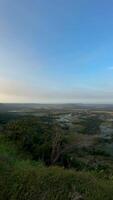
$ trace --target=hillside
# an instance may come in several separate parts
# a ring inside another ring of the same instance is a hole
[[[66,125],[68,123],[67,118],[70,119],[70,115],[64,115],[66,121],[62,127],[63,122],[57,120],[63,115],[61,111],[61,115],[57,114],[57,119],[55,113],[54,116],[46,115],[42,117],[38,117],[29,115],[24,116],[13,113],[12,114],[6,113],[1,113],[0,116],[0,194],[1,200],[33,200],[37,199],[44,200],[99,200],[103,199],[106,200],[113,200],[113,163],[112,154],[109,154],[105,149],[101,149],[103,145],[109,145],[109,139],[103,141],[103,135],[101,139],[98,127],[102,122],[98,117],[98,121],[93,115],[93,122],[92,119],[92,113],[90,118],[86,117],[84,122],[80,121],[85,128],[82,127],[82,134],[75,124],[75,120],[73,127],[70,124]],[[82,112],[82,116],[88,116]],[[97,133],[99,134],[99,138],[97,138]],[[76,119],[75,114],[73,119]],[[109,131],[108,127],[106,131]],[[94,137],[96,132],[96,138]],[[110,132],[111,136],[112,132]]]

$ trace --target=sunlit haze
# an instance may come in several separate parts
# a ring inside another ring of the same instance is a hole
[[[93,0],[95,1],[87,0],[31,0],[0,0],[0,102],[17,102],[52,103],[113,103],[113,0]]]

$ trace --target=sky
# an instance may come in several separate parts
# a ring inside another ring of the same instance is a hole
[[[35,103],[113,103],[113,0],[33,0],[0,0],[0,102]]]

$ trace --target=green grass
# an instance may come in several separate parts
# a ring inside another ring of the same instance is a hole
[[[113,198],[113,181],[111,180],[100,179],[94,176],[90,173],[84,172],[78,172],[69,170],[65,170],[61,168],[57,167],[53,167],[47,168],[43,166],[37,165],[37,166],[27,161],[24,162],[22,161],[19,162],[15,164],[13,168],[9,170],[7,168],[6,172],[7,178],[6,184],[2,187],[2,192],[3,200],[7,199],[16,200],[65,200],[63,199],[67,200],[71,199],[74,200],[72,197],[77,193],[82,195],[84,199],[89,200],[102,200],[100,199],[108,200],[112,200]],[[4,194],[3,192],[4,190],[5,192]]]
[[[79,171],[71,170],[65,170],[64,168],[56,167],[45,167],[42,163],[31,160],[29,156],[26,156],[16,148],[16,146],[10,142],[5,140],[3,137],[0,137],[0,200],[75,200],[77,195],[81,195],[84,200],[113,200],[113,182],[112,177],[108,180],[102,177],[97,176],[94,172]]]

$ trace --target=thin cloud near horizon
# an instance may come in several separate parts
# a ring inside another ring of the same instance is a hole
[[[30,85],[26,85],[26,84],[21,82],[21,83],[16,81],[0,80],[0,91],[1,93],[0,100],[2,103],[4,97],[7,97],[7,100],[4,102],[15,102],[16,99],[18,99],[18,102],[37,102],[35,103],[41,102],[45,102],[47,101],[48,103],[57,102],[62,102],[66,103],[71,102],[83,102],[87,103],[92,102],[104,102],[104,101],[108,99],[110,100],[106,102],[112,103],[113,95],[112,91],[105,91],[87,88],[75,88],[63,91],[59,89],[48,88],[44,88],[36,86],[34,87],[29,84]],[[48,102],[47,100],[48,98]]]
[[[102,4],[96,0],[92,2],[86,1],[76,1],[72,0],[68,3],[49,0],[49,2],[45,0],[43,2],[38,0],[31,3],[30,1],[12,1],[6,0],[4,1],[0,1],[0,79],[0,102],[71,102],[113,102],[113,97],[112,93],[113,89],[113,73],[111,72],[113,69],[113,36],[113,25],[112,21],[113,17],[113,3],[109,0],[104,4]],[[99,13],[97,10],[98,7]]]

